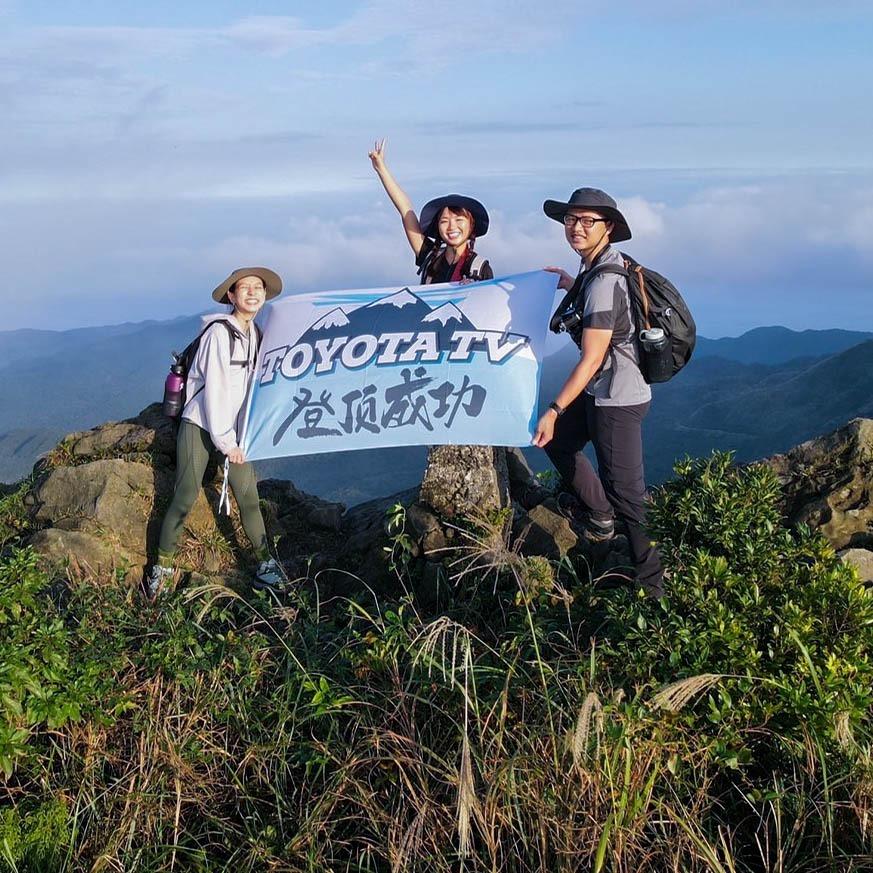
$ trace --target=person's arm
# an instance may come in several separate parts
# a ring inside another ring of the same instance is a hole
[[[203,407],[204,424],[216,449],[226,455],[235,463],[240,463],[244,460],[238,444],[235,428],[238,409],[233,411],[229,399],[232,395],[230,372],[231,349],[229,336],[226,330],[212,327],[204,334],[197,352],[198,366],[204,377],[203,400]]]
[[[611,329],[584,328],[582,334],[582,356],[556,397],[553,402],[563,409],[567,408],[582,392],[600,368],[608,351],[613,332]],[[540,418],[532,443],[538,447],[543,447],[553,438],[555,424],[559,415],[550,407]]]
[[[368,153],[372,164],[390,199],[401,216],[403,227],[410,245],[417,257],[420,253],[424,240],[424,235],[411,201],[408,196],[399,185],[385,163],[385,147],[386,139],[376,142],[373,150]]]

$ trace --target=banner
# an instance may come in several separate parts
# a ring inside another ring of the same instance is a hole
[[[449,444],[528,445],[536,422],[539,379],[546,335],[557,279],[554,274],[538,271],[484,282],[300,294],[272,303],[266,316],[257,376],[250,397],[243,447],[247,460],[389,446]]]

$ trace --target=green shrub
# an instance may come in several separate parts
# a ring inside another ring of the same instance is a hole
[[[789,530],[780,525],[778,479],[768,466],[735,467],[727,454],[716,454],[709,460],[685,461],[677,466],[677,478],[662,488],[650,512],[652,530],[660,542],[671,574],[668,600],[656,608],[626,594],[605,599],[610,628],[598,653],[613,680],[627,688],[659,685],[700,674],[715,673],[726,677],[684,711],[682,718],[732,766],[754,761],[765,770],[778,765],[781,754],[796,760],[804,759],[807,738],[812,734],[830,755],[844,752],[846,731],[864,736],[869,729],[870,708],[873,703],[873,591],[859,582],[856,572],[841,561],[824,538],[805,529]]]

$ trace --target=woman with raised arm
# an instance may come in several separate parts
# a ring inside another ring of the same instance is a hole
[[[450,282],[464,282],[493,279],[493,273],[488,261],[482,258],[474,250],[475,240],[487,234],[490,219],[485,208],[478,200],[464,195],[449,194],[427,202],[418,217],[408,196],[397,182],[385,163],[385,139],[376,142],[369,156],[373,166],[389,197],[400,214],[408,241],[416,256],[415,262],[423,284]]]
[[[400,216],[407,239],[414,253],[421,284],[484,281],[494,278],[490,263],[474,251],[475,240],[485,235],[489,226],[489,217],[485,208],[477,199],[453,193],[428,201],[418,217],[409,197],[397,182],[385,163],[385,139],[376,142],[369,156],[376,173]],[[423,493],[427,493],[428,481],[441,482],[441,468],[500,465],[505,457],[511,493],[527,509],[544,499],[545,491],[536,480],[520,449],[483,446],[473,447],[445,445],[429,447],[428,464],[423,483]]]

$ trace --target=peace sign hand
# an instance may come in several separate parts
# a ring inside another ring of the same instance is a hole
[[[369,153],[369,157],[372,163],[374,169],[378,172],[384,171],[386,167],[385,162],[385,146],[387,141],[387,137],[375,141],[374,148]]]

